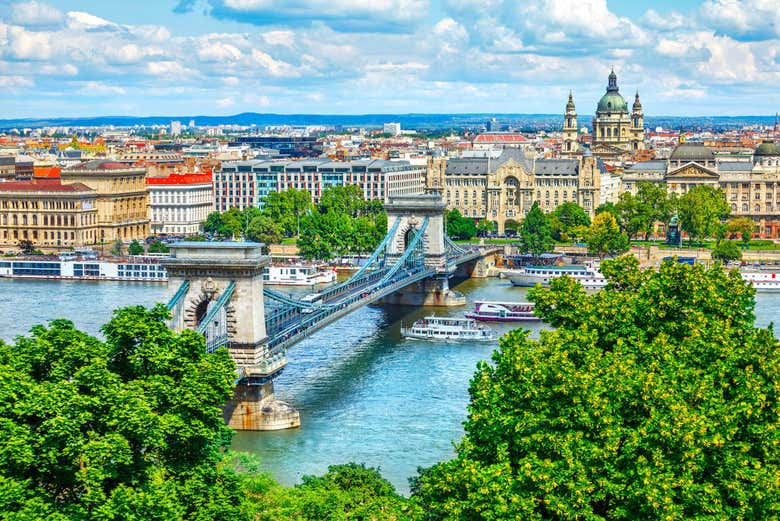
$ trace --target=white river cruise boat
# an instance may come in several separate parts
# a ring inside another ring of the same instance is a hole
[[[540,320],[534,313],[534,303],[530,302],[508,302],[486,301],[475,301],[475,310],[465,313],[464,317],[480,321],[511,322],[536,321]]]
[[[524,287],[532,287],[539,283],[543,286],[548,286],[551,279],[565,275],[571,277],[581,284],[586,288],[593,289],[599,289],[605,287],[607,283],[606,278],[599,272],[597,263],[589,263],[582,265],[544,266],[526,266],[522,269],[513,271],[508,275],[513,285]]]
[[[99,260],[92,258],[83,258],[77,261],[65,255],[62,260],[55,260],[50,257],[15,259],[4,258],[0,260],[0,277],[27,279],[93,280],[131,281],[136,282],[167,282],[167,274],[165,267],[157,262],[141,258],[118,261]]]
[[[757,292],[780,292],[780,271],[769,271],[757,270],[753,271],[743,270],[745,271],[740,270],[740,274],[745,281],[750,283]]]
[[[335,281],[337,277],[336,271],[329,268],[321,269],[323,266],[313,265],[294,264],[296,265],[272,265],[265,268],[263,274],[263,278],[264,284],[271,285],[310,286],[326,283],[330,283]]]
[[[475,320],[466,318],[461,318],[429,316],[418,320],[408,327],[401,326],[401,335],[407,338],[430,340],[460,340],[483,341],[491,341],[496,339],[496,335],[493,330],[485,326],[477,324]]]

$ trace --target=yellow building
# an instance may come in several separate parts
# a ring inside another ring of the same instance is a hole
[[[86,246],[95,243],[99,237],[97,230],[98,216],[97,203],[97,192],[80,183],[62,184],[58,179],[43,179],[27,181],[12,181],[0,183],[0,245],[4,248],[18,248],[20,241],[31,241],[36,249],[49,249]]]
[[[539,202],[542,211],[550,212],[565,202],[573,202],[581,206],[592,216],[600,202],[601,177],[604,167],[600,160],[589,155],[574,159],[529,159],[522,149],[506,148],[502,150],[475,151],[464,157],[447,159],[442,157],[433,158],[429,161],[426,184],[427,189],[441,191],[449,209],[458,209],[463,216],[492,222],[499,233],[520,223],[535,202]]]
[[[81,183],[97,191],[98,237],[101,242],[111,242],[117,239],[128,241],[135,239],[143,239],[150,234],[150,215],[149,192],[145,182],[146,170],[142,168],[133,168],[117,162],[101,160],[93,160],[62,171],[61,176],[63,184]]]

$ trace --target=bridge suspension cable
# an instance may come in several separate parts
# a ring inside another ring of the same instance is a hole
[[[368,268],[372,266],[377,259],[384,253],[387,245],[394,236],[400,224],[401,218],[397,216],[392,226],[388,231],[383,239],[363,266],[347,280],[344,284],[348,284],[348,283],[358,279]]]
[[[188,280],[184,280],[180,286],[177,291],[170,300],[166,306],[168,310],[173,310],[179,305],[180,301],[184,296],[186,294],[190,284]]]
[[[428,217],[425,217],[420,227],[417,231],[412,239],[406,247],[404,252],[386,274],[381,279],[378,284],[383,284],[392,278],[406,262],[413,253],[419,253],[416,248],[422,241],[429,221]]]

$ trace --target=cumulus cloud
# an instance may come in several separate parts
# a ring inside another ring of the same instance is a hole
[[[703,20],[720,34],[730,36],[737,39],[758,40],[780,37],[780,9],[776,0],[707,0],[701,5],[700,12]]]
[[[12,89],[16,88],[27,87],[31,87],[35,84],[31,79],[19,76],[0,76],[0,87]]]
[[[335,29],[348,32],[376,31],[381,32],[410,32],[427,16],[429,0],[207,0],[213,15],[218,18],[236,20],[241,22],[262,25],[296,22],[323,22]],[[191,0],[181,0],[175,9],[179,12],[190,11],[195,5]]]
[[[50,5],[41,2],[33,1],[28,2],[12,4],[10,18],[13,23],[24,26],[31,27],[37,27],[54,26],[58,25],[63,21],[64,17],[61,11]]]

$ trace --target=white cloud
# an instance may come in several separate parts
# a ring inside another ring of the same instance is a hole
[[[52,47],[50,39],[50,34],[46,32],[41,32],[27,31],[21,27],[15,26],[8,27],[7,35],[10,43],[10,48],[13,58],[20,60],[42,61],[47,60],[52,57]]]
[[[31,87],[35,84],[31,79],[19,76],[0,76],[0,87],[7,88]]]
[[[45,26],[52,26],[60,24],[63,20],[63,16],[62,12],[50,5],[41,2],[33,1],[28,2],[18,3],[11,5],[11,21],[17,24],[30,27]]]
[[[235,105],[235,101],[231,98],[224,98],[216,100],[216,105],[219,107],[224,108],[229,107]]]
[[[197,51],[197,57],[204,62],[223,62],[236,61],[241,59],[242,55],[241,51],[233,45],[218,41],[210,41],[208,40],[203,42]]]
[[[69,11],[66,16],[67,18],[66,24],[70,29],[79,30],[84,30],[88,31],[93,30],[113,30],[119,28],[118,24],[109,21],[89,13],[77,11]]]
[[[756,40],[780,37],[780,7],[776,0],[705,0],[700,9],[701,17],[714,29],[720,33],[741,39]]]
[[[78,91],[80,94],[90,96],[96,95],[101,96],[124,95],[128,91],[121,87],[107,84],[103,82],[93,81],[88,81],[82,83]]]
[[[295,34],[293,31],[285,30],[278,30],[262,33],[261,36],[264,42],[269,45],[277,45],[292,48],[295,40]]]
[[[149,74],[157,76],[169,76],[176,77],[172,79],[181,79],[181,77],[192,72],[176,61],[154,61],[148,63],[146,69]]]
[[[277,77],[293,77],[300,76],[301,73],[292,65],[283,61],[276,60],[268,54],[257,49],[253,49],[251,53],[251,61],[264,69],[272,76]]]

